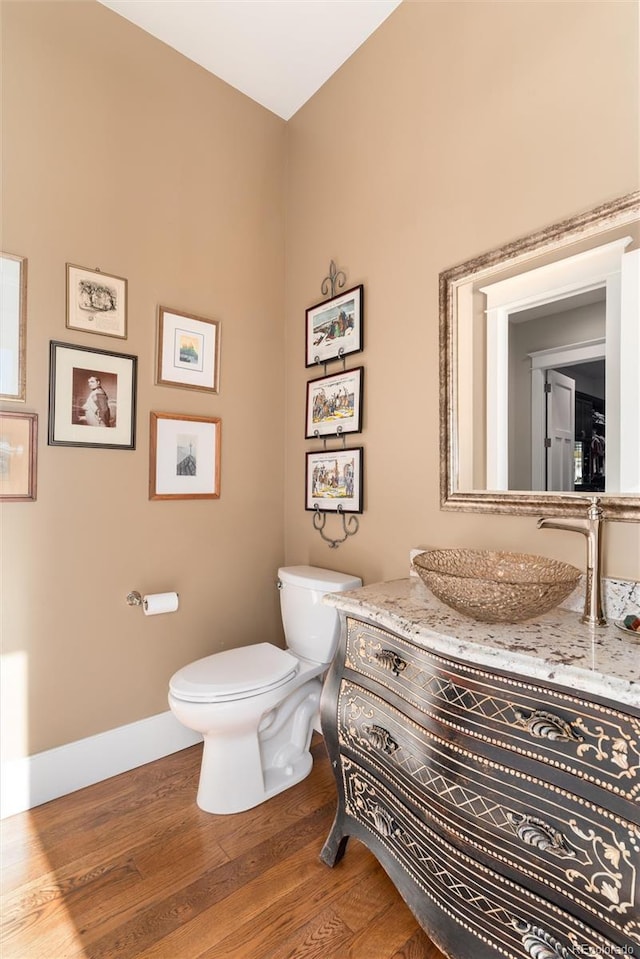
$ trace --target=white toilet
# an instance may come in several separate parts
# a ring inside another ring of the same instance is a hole
[[[189,664],[174,674],[169,683],[169,705],[174,715],[185,726],[204,735],[204,746],[197,800],[198,807],[210,813],[227,814],[249,809],[304,779],[313,768],[309,746],[314,726],[319,723],[319,707],[322,679],[335,653],[339,636],[339,616],[337,610],[322,603],[323,594],[361,587],[362,583],[358,577],[310,566],[283,567],[277,572],[282,618],[287,648],[283,650],[267,642],[217,653]]]

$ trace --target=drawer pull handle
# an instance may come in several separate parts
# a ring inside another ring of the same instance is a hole
[[[557,940],[544,930],[518,919],[513,919],[512,924],[514,928],[521,937],[523,947],[532,959],[575,959],[575,954],[566,948]]]
[[[582,742],[584,738],[576,734],[568,722],[550,713],[543,711],[535,711],[527,716],[518,710],[514,710],[515,717],[518,725],[524,728],[534,737],[556,741],[565,741]]]
[[[533,817],[508,812],[506,816],[518,838],[526,844],[554,854],[563,858],[575,858],[576,852],[568,845],[564,835],[553,827],[541,820]]]
[[[407,665],[406,661],[402,659],[399,655],[392,650],[384,649],[374,655],[374,659],[384,668],[393,672],[394,676],[399,676],[399,673],[405,669]]]
[[[371,810],[371,814],[374,826],[379,833],[384,837],[388,838],[398,832],[397,827],[391,815],[385,809],[375,804]]]
[[[392,737],[388,731],[383,727],[375,725],[362,727],[366,733],[374,747],[386,753],[391,756],[399,748],[397,743]]]

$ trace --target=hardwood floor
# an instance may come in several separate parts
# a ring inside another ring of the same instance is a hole
[[[306,780],[255,809],[229,817],[210,816],[196,808],[195,797],[202,747],[196,746],[3,821],[2,826],[2,959],[316,959],[444,959],[442,953],[427,939],[373,855],[357,840],[351,840],[345,859],[332,870],[320,862],[319,853],[335,814],[335,785],[322,739],[313,742],[314,769]]]

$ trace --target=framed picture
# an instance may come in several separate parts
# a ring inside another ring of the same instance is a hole
[[[363,300],[364,296],[363,285],[358,286],[306,310],[306,367],[327,362],[345,355],[361,351],[363,347]]]
[[[339,506],[343,512],[362,513],[363,509],[363,447],[332,451],[310,452],[306,453],[306,488],[305,509],[310,510],[319,510],[323,512],[337,512]]]
[[[362,395],[364,368],[360,367],[351,370],[311,380],[307,384],[306,417],[306,438],[348,433],[359,433],[362,428]]]
[[[26,306],[27,284],[27,258],[0,252],[0,398],[5,400],[24,401],[26,394]]]
[[[151,412],[150,463],[149,498],[153,500],[180,499],[218,499],[220,493],[221,418],[167,413]]]
[[[157,366],[156,384],[218,393],[219,377],[219,351],[220,329],[219,321],[205,318],[159,306],[158,323]]]
[[[0,412],[0,500],[13,501],[36,501],[36,480],[38,417],[36,413]]]
[[[121,338],[127,338],[127,279],[104,273],[99,269],[91,270],[67,263],[66,302],[66,328]]]
[[[49,420],[48,445],[95,447],[115,449],[135,449],[137,357],[133,356],[88,348],[63,342],[52,341],[50,345]]]

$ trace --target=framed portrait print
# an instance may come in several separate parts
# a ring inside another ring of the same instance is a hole
[[[26,396],[26,308],[27,286],[27,258],[0,252],[0,398],[5,400],[24,401]]]
[[[127,279],[105,273],[98,269],[92,270],[66,263],[66,328],[109,336],[123,338],[127,338]]]
[[[155,500],[180,499],[218,499],[220,493],[221,418],[167,413],[151,412],[149,499]]]
[[[364,293],[363,286],[360,285],[306,310],[306,367],[327,362],[363,350],[363,307]]]
[[[311,380],[307,384],[305,437],[310,438],[331,435],[341,435],[345,433],[359,433],[362,428],[362,396],[364,367],[360,367],[344,372]]]
[[[38,415],[34,413],[10,412],[0,412],[0,501],[36,501],[37,474],[36,472],[37,452]]]
[[[114,449],[135,449],[137,357],[103,350],[92,349],[53,340],[50,345],[49,420],[48,445],[95,447]]]
[[[219,388],[219,354],[220,326],[219,321],[161,307],[158,311],[157,369],[156,384],[218,393]]]
[[[339,508],[344,513],[363,513],[363,447],[330,451],[310,452],[306,453],[306,486],[305,509],[324,512],[338,512]]]

